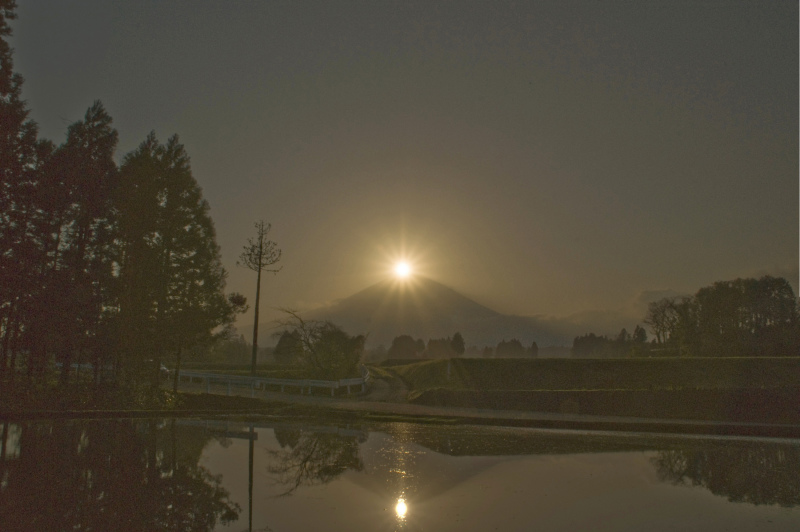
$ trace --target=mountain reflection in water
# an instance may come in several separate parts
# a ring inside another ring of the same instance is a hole
[[[764,513],[752,516],[754,523],[771,521],[771,529],[794,529],[800,522],[800,441],[710,438],[559,431],[491,427],[387,423],[339,427],[270,420],[177,420],[80,420],[4,423],[0,459],[0,527],[4,530],[195,530],[300,530],[323,526],[330,530],[482,529],[491,524],[506,530],[525,530],[536,524],[551,527],[575,526],[578,514],[585,513],[587,520],[614,513],[604,529],[632,528],[681,513],[657,515],[652,500],[666,512],[678,503],[704,516],[706,525],[714,527],[718,516],[730,515],[730,522],[737,525],[742,509]],[[613,513],[616,504],[629,510]]]

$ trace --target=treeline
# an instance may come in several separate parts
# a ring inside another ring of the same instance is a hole
[[[161,359],[168,353],[179,356],[183,350],[210,340],[214,331],[233,320],[236,312],[244,309],[245,299],[238,294],[223,295],[226,273],[221,264],[209,207],[192,175],[188,155],[176,135],[161,143],[152,132],[135,150],[124,156],[120,165],[114,161],[118,138],[112,119],[98,100],[88,109],[83,119],[69,126],[65,140],[60,146],[41,138],[21,96],[22,78],[12,72],[9,19],[13,19],[14,1],[0,0],[0,261],[0,377],[13,379],[19,371],[34,380],[45,378],[48,369],[59,365],[62,383],[68,381],[73,364],[92,364],[95,383],[105,378],[128,386],[148,380],[157,382]]]
[[[534,358],[538,357],[539,348],[537,344],[534,340],[531,345],[526,348],[518,339],[512,339],[507,341],[503,340],[497,344],[494,349],[488,346],[485,347],[480,354],[485,358],[493,357],[498,358],[509,358],[530,357]]]
[[[476,346],[466,347],[464,339],[460,332],[456,332],[453,337],[434,339],[429,339],[427,343],[421,339],[415,339],[409,335],[402,335],[394,338],[389,349],[377,358],[400,359],[416,358],[425,359],[434,359],[460,357],[466,354],[470,356],[487,358],[494,357],[503,358],[526,357],[538,357],[538,346],[535,341],[526,349],[518,339],[503,340],[494,347],[486,346],[481,350]]]
[[[457,357],[463,355],[466,349],[464,339],[460,332],[456,332],[453,337],[441,338],[436,339],[432,338],[425,342],[420,338],[415,340],[411,335],[401,335],[394,338],[390,347],[387,352],[387,356],[391,359],[402,358],[448,358]]]
[[[572,356],[581,357],[618,358],[620,357],[640,356],[649,351],[647,343],[647,332],[638,324],[631,335],[624,327],[615,338],[610,338],[604,335],[600,336],[590,333],[575,338],[572,347]]]
[[[755,357],[800,356],[800,307],[789,282],[783,278],[765,276],[758,279],[752,278],[721,281],[700,289],[694,296],[666,298],[650,303],[643,322],[655,337],[648,343],[645,331],[638,325],[632,337],[628,337],[624,329],[616,339],[590,334],[574,338],[572,356],[585,357],[646,356]]]

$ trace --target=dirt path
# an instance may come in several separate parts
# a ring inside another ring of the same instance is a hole
[[[388,377],[374,377],[369,384],[369,392],[362,398],[364,401],[377,402],[403,403],[407,402],[408,388],[399,376],[391,368],[386,371],[391,375]]]

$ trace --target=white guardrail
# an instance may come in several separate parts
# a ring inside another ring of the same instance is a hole
[[[335,380],[289,379],[242,376],[192,371],[179,371],[179,382],[185,382],[205,384],[206,392],[210,394],[212,385],[222,385],[227,387],[227,395],[231,395],[233,388],[251,388],[251,397],[255,397],[256,390],[268,391],[279,388],[283,394],[287,389],[297,389],[302,395],[306,389],[309,396],[313,388],[320,388],[329,389],[333,398],[337,389],[346,388],[349,395],[352,387],[360,387],[362,394],[366,388],[366,383],[369,379],[369,373],[364,377]]]

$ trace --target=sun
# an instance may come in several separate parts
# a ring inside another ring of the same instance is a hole
[[[397,277],[402,278],[406,278],[410,276],[411,272],[411,267],[406,261],[402,261],[395,264],[394,268],[394,272]]]

